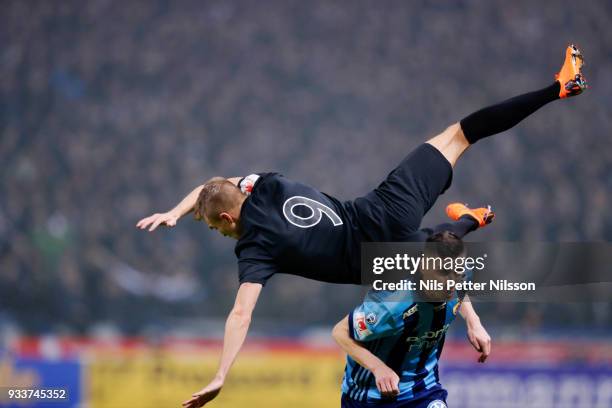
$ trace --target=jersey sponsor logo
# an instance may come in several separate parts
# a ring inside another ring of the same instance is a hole
[[[447,323],[440,329],[436,331],[429,331],[420,336],[412,336],[406,338],[406,343],[410,343],[409,351],[415,350],[421,348],[429,347],[434,347],[440,340],[443,337],[450,326],[451,325]]]
[[[434,400],[427,405],[427,408],[447,408],[447,405],[441,400]]]
[[[354,313],[353,320],[354,324],[353,324],[359,338],[361,338],[369,335],[373,333],[368,329],[366,322],[366,317],[364,313],[362,312],[356,312],[358,313]]]
[[[372,325],[376,324],[377,320],[377,316],[375,313],[371,312],[366,317],[366,322],[371,325]]]
[[[292,224],[301,228],[312,228],[320,222],[324,215],[331,220],[334,226],[338,226],[343,224],[342,219],[329,207],[315,200],[301,196],[294,196],[287,199],[283,205],[283,213],[286,219]],[[311,212],[306,218],[295,213],[296,207],[305,207]]]
[[[406,340],[408,342],[415,342],[425,340],[431,340],[440,338],[448,329],[451,325],[447,323],[440,329],[436,331],[429,331],[420,336],[407,337]]]
[[[415,305],[406,310],[403,315],[402,318],[405,319],[409,317],[418,311],[418,306],[416,303]]]

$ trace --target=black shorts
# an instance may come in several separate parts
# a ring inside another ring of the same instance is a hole
[[[444,156],[435,148],[429,144],[425,143],[413,150],[387,177],[378,187],[365,196],[354,201],[355,207],[361,228],[365,233],[364,238],[369,241],[410,241],[414,234],[419,228],[423,217],[433,205],[439,196],[447,190],[452,181],[452,166]]]

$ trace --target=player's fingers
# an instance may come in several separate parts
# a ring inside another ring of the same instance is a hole
[[[400,381],[399,377],[395,377],[393,380],[392,384],[393,386],[393,390],[396,391],[397,394],[399,394],[399,381]]]
[[[153,231],[164,221],[163,217],[159,217],[151,226],[149,229],[149,232]]]
[[[190,402],[189,406],[186,408],[195,408],[200,407],[203,405],[200,399],[196,397],[194,397]]]
[[[142,228],[144,228],[155,220],[159,215],[160,214],[154,214],[152,215],[144,218],[139,221],[138,225]]]
[[[384,381],[384,383],[385,395],[390,397],[394,395],[393,387],[392,382],[390,378],[386,378]]]
[[[137,227],[142,228],[146,225],[149,218],[148,216],[147,218],[140,219],[139,221],[136,225]]]
[[[383,387],[385,395],[389,396],[392,392],[392,387],[391,389],[390,383],[388,378],[384,378],[386,379],[383,379]]]
[[[142,227],[142,229],[146,229],[147,228],[155,222],[155,220],[150,220],[147,222]]]
[[[471,344],[474,348],[475,350],[480,352],[481,351],[480,346],[476,340],[472,337],[468,337],[468,339]]]
[[[390,378],[389,381],[388,387],[390,391],[390,393],[394,396],[400,393],[396,383],[394,379]]]
[[[486,359],[491,352],[491,339],[487,337],[483,342],[482,349],[482,351],[485,356]]]
[[[384,379],[380,381],[379,386],[379,391],[382,393],[380,394],[386,395],[388,392],[388,390],[385,382]]]

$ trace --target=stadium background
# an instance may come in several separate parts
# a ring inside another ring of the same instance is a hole
[[[510,132],[479,143],[458,166],[453,185],[425,219],[424,226],[441,221],[446,202],[492,203],[498,215],[494,225],[473,235],[471,239],[507,241],[611,241],[612,146],[610,142],[612,91],[612,4],[608,1],[412,1],[408,2],[276,1],[123,1],[105,0],[44,2],[3,0],[0,18],[0,385],[69,386],[72,407],[174,406],[207,383],[215,367],[224,320],[238,284],[232,242],[185,218],[175,229],[146,234],[133,227],[138,219],[152,212],[166,210],[193,187],[213,175],[233,176],[274,169],[346,200],[367,192],[413,147],[471,111],[497,100],[549,84],[562,60],[562,49],[574,40],[587,57],[586,76],[592,88],[579,98],[548,106]],[[568,303],[559,298],[559,303],[482,303],[475,306],[493,339],[493,353],[487,366],[476,366],[460,321],[451,329],[442,364],[442,382],[451,390],[451,407],[505,406],[612,406],[612,310],[610,303]],[[328,329],[361,299],[361,288],[321,284],[279,275],[270,282],[256,310],[248,346],[215,406],[295,406],[337,407],[343,356],[330,342]]]

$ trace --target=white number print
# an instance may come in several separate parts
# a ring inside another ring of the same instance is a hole
[[[328,217],[332,222],[335,227],[343,224],[341,218],[329,207],[315,200],[300,196],[293,196],[286,200],[283,206],[283,213],[286,219],[292,224],[301,228],[309,228],[318,224],[324,215]],[[299,216],[294,211],[295,208],[301,206],[306,207],[310,210],[311,214],[306,217]]]

